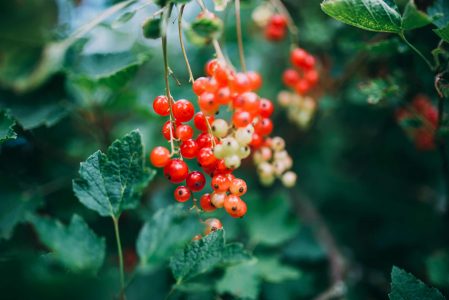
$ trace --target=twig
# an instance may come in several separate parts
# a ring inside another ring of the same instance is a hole
[[[237,35],[239,52],[240,60],[242,71],[246,73],[247,69],[246,70],[246,65],[244,51],[242,33],[241,23],[240,6],[240,0],[235,0],[235,5],[236,25]]]
[[[119,229],[118,220],[116,217],[112,217],[113,222],[114,226],[114,230],[117,244],[117,246],[119,261],[120,282],[121,289],[120,290],[119,296],[120,300],[125,300],[126,298],[124,293],[125,289],[124,268],[123,254],[122,249],[120,236]]]
[[[182,18],[185,7],[185,4],[182,4],[179,10],[178,21],[178,31],[180,44],[181,48],[184,58],[189,75],[189,82],[193,83],[194,82],[194,78],[189,61],[187,55],[185,47],[183,40],[182,33]]]

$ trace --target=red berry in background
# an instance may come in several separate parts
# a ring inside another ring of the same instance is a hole
[[[288,69],[284,71],[283,76],[283,80],[284,84],[290,87],[296,86],[294,85],[297,84],[301,77],[300,76],[299,72],[293,69]]]
[[[206,92],[214,93],[218,90],[219,86],[219,85],[216,79],[212,77],[213,78],[209,78],[205,87],[206,88]]]
[[[248,125],[252,122],[252,118],[250,113],[246,111],[242,110],[238,111],[236,111],[233,115],[232,121],[233,119],[233,124],[238,128],[242,127],[246,127]]]
[[[170,113],[169,99],[165,96],[157,96],[153,101],[153,108],[156,113],[161,116],[168,116]]]
[[[310,70],[306,72],[305,71],[304,79],[308,81],[310,85],[314,85],[318,82],[319,76],[318,72],[315,70]]]
[[[272,41],[279,41],[283,40],[286,34],[286,32],[285,28],[281,27],[274,26],[270,24],[265,28],[265,36],[267,40]]]
[[[175,135],[179,140],[184,141],[185,141],[192,138],[194,133],[193,129],[191,126],[184,124],[177,126],[176,131],[176,135]]]
[[[417,149],[422,150],[433,150],[435,147],[434,138],[432,134],[432,133],[423,130],[417,132],[415,138],[415,142]]]
[[[301,79],[295,84],[294,88],[297,93],[301,95],[305,94],[310,89],[310,85],[309,82],[303,79]]]
[[[231,183],[226,175],[218,174],[213,177],[211,183],[212,188],[217,192],[226,192],[229,188]]]
[[[175,189],[174,194],[175,199],[179,202],[184,202],[188,201],[191,197],[191,192],[187,187],[183,186],[180,186]]]
[[[194,81],[193,86],[192,84],[193,92],[198,96],[199,96],[206,91],[206,86],[208,83],[208,79],[205,77],[200,77]]]
[[[223,87],[219,89],[215,95],[216,102],[221,105],[225,105],[230,103],[229,102],[231,101],[231,90],[228,88],[230,87]]]
[[[254,133],[252,137],[252,139],[250,143],[251,146],[256,149],[262,146],[263,142],[263,140],[261,136],[257,133]]]
[[[259,111],[261,116],[265,118],[268,118],[273,114],[274,110],[274,106],[270,100],[263,98],[259,100]]]
[[[207,123],[208,121],[210,125],[214,120],[214,116],[205,116],[203,112],[198,112],[194,117],[194,124],[197,129],[201,131],[206,131],[208,130],[208,126]]]
[[[242,98],[242,106],[243,110],[249,112],[249,113],[254,115],[259,113],[259,96],[256,94],[252,92],[245,92],[247,93],[243,93],[240,97]]]
[[[205,193],[207,194],[202,195],[200,199],[200,205],[203,210],[203,211],[207,212],[211,212],[215,210],[217,210],[216,209],[211,202],[211,198],[209,193]]]
[[[214,77],[216,80],[219,86],[223,86],[227,85],[229,81],[229,77],[228,72],[225,67],[224,67],[220,64],[219,64],[216,69],[215,72]]]
[[[311,55],[309,54],[308,53],[303,62],[302,67],[307,70],[314,68],[316,61],[314,57]]]
[[[431,107],[431,102],[429,98],[427,96],[423,95],[417,95],[412,102],[413,107],[419,112],[423,113],[426,112],[429,107]]]
[[[194,192],[198,192],[202,190],[204,188],[206,181],[205,177],[201,172],[197,171],[192,171],[194,172],[189,173],[186,179],[186,184],[189,189]]]
[[[164,147],[158,146],[153,149],[150,155],[150,160],[152,164],[156,167],[160,168],[166,166],[170,159],[170,154],[169,150]]]
[[[173,106],[173,114],[176,120],[180,122],[187,122],[191,120],[194,115],[194,107],[193,105],[190,101],[183,99],[176,101]]]
[[[251,87],[251,89],[255,91],[259,89],[262,85],[262,78],[260,74],[256,72],[252,71],[246,73],[249,79]]]
[[[299,68],[302,68],[307,56],[308,56],[307,52],[300,48],[296,48],[291,52],[291,56],[290,58],[293,65]]]
[[[195,140],[191,139],[190,139],[181,143],[180,148],[181,155],[185,158],[190,159],[192,159],[196,157],[198,153],[199,149],[198,145]]]
[[[198,163],[202,166],[204,167],[211,166],[217,163],[218,163],[218,161],[216,157],[214,156],[212,148],[208,147],[204,147],[206,148],[201,148],[197,156]]]
[[[164,174],[169,181],[173,183],[179,183],[185,180],[187,176],[189,171],[186,163],[180,159],[171,159],[164,168]]]
[[[434,126],[436,127],[438,123],[438,110],[433,107],[429,107],[425,113],[424,114],[425,118]]]
[[[269,23],[277,27],[285,27],[287,25],[287,21],[286,17],[280,14],[274,14],[270,19]]]

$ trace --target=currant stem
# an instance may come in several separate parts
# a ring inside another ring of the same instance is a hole
[[[424,54],[419,51],[414,45],[409,42],[405,36],[404,32],[403,31],[399,33],[398,34],[401,38],[413,51],[419,55],[428,66],[432,72],[433,71],[436,70],[435,69],[433,65],[431,63],[424,55]]]
[[[194,82],[194,78],[189,61],[187,55],[185,47],[183,40],[182,33],[182,21],[183,13],[185,8],[185,4],[181,5],[181,6],[179,10],[178,21],[178,31],[180,44],[181,48],[184,58],[189,75],[189,82],[193,83]]]
[[[271,4],[283,15],[286,17],[287,21],[288,28],[290,32],[292,40],[292,46],[295,47],[299,44],[299,30],[295,24],[289,12],[283,3],[279,0],[270,0]]]
[[[114,226],[114,230],[117,244],[117,246],[119,261],[120,282],[121,287],[120,292],[120,299],[124,300],[125,298],[124,292],[125,288],[124,270],[124,266],[123,255],[120,236],[119,229],[118,218],[114,217],[112,217],[113,222]]]
[[[246,73],[247,69],[246,70],[246,65],[244,51],[242,33],[241,23],[240,4],[240,0],[235,0],[235,7],[236,21],[236,25],[238,44],[239,52],[241,67],[242,67],[242,71]]]

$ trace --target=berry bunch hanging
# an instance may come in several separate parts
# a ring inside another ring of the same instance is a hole
[[[268,3],[264,3],[254,10],[252,16],[253,20],[259,27],[263,29],[265,37],[268,41],[277,42],[284,40],[287,35],[288,31],[288,20],[285,15],[277,12],[275,7]]]
[[[398,122],[412,141],[413,141],[417,149],[422,150],[431,150],[435,148],[435,142],[434,138],[438,120],[438,112],[435,106],[433,106],[429,98],[424,95],[417,95],[409,104],[404,107],[397,109],[396,116]]]
[[[310,96],[306,96],[300,95],[294,92],[285,90],[280,92],[277,97],[279,105],[285,108],[287,112],[287,116],[290,121],[294,123],[301,128],[305,129],[310,125],[313,118],[316,112],[317,104],[315,100]]]

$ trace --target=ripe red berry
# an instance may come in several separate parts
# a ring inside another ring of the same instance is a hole
[[[260,74],[256,72],[252,71],[248,72],[247,71],[247,75],[250,81],[251,87],[251,89],[256,91],[257,90],[262,86],[262,78]]]
[[[233,115],[233,124],[238,128],[242,127],[246,127],[248,125],[252,122],[252,118],[250,113],[246,111],[242,110],[238,110],[240,111],[236,111]]]
[[[204,233],[206,235],[210,234],[212,232],[219,230],[223,228],[221,221],[215,218],[206,219],[204,223],[206,227]]]
[[[245,73],[236,73],[234,77],[231,82],[231,88],[234,92],[241,93],[252,90],[251,89],[251,83],[248,77]]]
[[[170,159],[170,154],[169,150],[164,147],[158,146],[153,149],[150,155],[150,160],[153,165],[160,168],[166,166]]]
[[[310,70],[306,72],[305,73],[304,77],[309,83],[309,84],[313,86],[314,85],[318,82],[319,76],[318,72],[315,70]]]
[[[194,107],[193,105],[190,101],[183,99],[176,101],[173,106],[173,114],[176,120],[180,122],[187,122],[191,120],[194,115]]]
[[[303,62],[302,66],[304,69],[309,70],[315,67],[316,60],[315,59],[312,55],[308,54],[307,55]]]
[[[291,63],[295,66],[299,68],[302,68],[308,54],[307,53],[307,52],[300,48],[295,48],[291,53]]]
[[[284,39],[286,33],[285,28],[281,27],[274,26],[271,24],[269,24],[265,29],[265,36],[267,40],[272,41],[280,41]]]
[[[198,100],[198,104],[202,112],[208,115],[212,115],[216,113],[219,107],[219,105],[215,98],[214,94],[210,92],[206,92],[202,94],[201,95]]]
[[[205,77],[201,77],[197,79],[194,82],[192,86],[194,93],[198,96],[199,96],[206,91],[206,86],[208,82],[208,79]]]
[[[257,133],[254,133],[251,140],[250,145],[255,149],[256,149],[262,146],[263,142],[263,140],[261,136]]]
[[[206,181],[205,177],[201,172],[197,171],[193,171],[187,176],[186,180],[186,184],[189,189],[194,192],[198,192],[202,190],[204,188]]]
[[[285,27],[287,25],[287,21],[286,17],[280,14],[274,14],[270,19],[269,23],[277,27]]]
[[[215,96],[216,102],[221,105],[225,105],[229,103],[231,99],[231,92],[229,88],[230,87],[221,87],[217,92]]]
[[[202,195],[200,199],[200,205],[202,209],[206,212],[210,212],[216,210],[216,208],[211,202],[211,198],[209,193],[205,193],[207,194]]]
[[[191,192],[187,187],[183,186],[180,186],[175,189],[174,194],[175,199],[179,202],[184,202],[188,201],[191,197]]]
[[[164,168],[164,174],[169,181],[173,183],[179,183],[185,180],[187,176],[189,171],[186,163],[180,159],[171,159]]]
[[[192,127],[188,125],[184,124],[181,125],[176,127],[176,136],[179,140],[184,141],[185,141],[192,138],[194,133]]]
[[[199,149],[198,145],[195,140],[190,139],[181,143],[180,148],[181,155],[185,158],[190,159],[192,159],[196,157],[198,153]]]
[[[176,130],[171,130],[172,125],[170,121],[169,120],[165,122],[162,128],[162,133],[164,137],[166,140],[170,140],[171,139],[171,135],[173,135],[173,138],[177,138],[176,134]],[[175,126],[177,127],[181,125],[181,123],[177,122],[176,122]]]
[[[300,76],[299,72],[293,69],[288,69],[284,71],[283,76],[283,81],[285,85],[291,87],[295,85],[300,80]]]
[[[240,199],[241,198],[237,196],[232,194],[227,196],[224,202],[224,207],[225,209],[232,217],[236,218],[243,217],[246,213],[247,210],[246,203]]]
[[[231,193],[237,196],[241,196],[244,195],[247,191],[247,186],[246,182],[242,179],[236,178],[234,178],[231,182],[229,189]]]
[[[205,148],[201,148],[197,156],[198,163],[202,166],[204,167],[211,166],[217,163],[218,161],[216,157],[214,156],[212,148],[208,147],[203,147]]]
[[[217,59],[211,59],[206,65],[205,70],[207,74],[207,75],[212,76],[214,75],[217,68],[220,63],[219,62]]]
[[[226,175],[218,174],[212,178],[211,185],[215,192],[224,192],[228,191],[229,188],[231,183]]]
[[[295,84],[294,88],[297,93],[301,95],[305,94],[306,93],[310,90],[310,86],[309,82],[303,79],[301,79]]]
[[[243,109],[251,114],[255,115],[259,113],[259,97],[256,93],[250,92],[245,92],[247,93],[243,93],[240,97],[243,105],[242,106]]]
[[[167,97],[165,96],[157,96],[153,101],[153,108],[155,112],[159,115],[164,116],[168,116],[170,113],[169,101]]]
[[[207,131],[208,129],[207,123],[208,121],[210,125],[214,120],[214,116],[205,116],[203,112],[198,112],[194,117],[194,124],[197,129],[201,131]]]
[[[211,138],[215,138],[214,139],[217,144],[217,140],[216,138],[211,136],[211,134],[204,132],[197,136],[196,142],[199,148],[200,149],[213,146],[213,139]]]
[[[265,118],[269,118],[272,114],[274,110],[274,106],[270,100],[262,98],[259,102],[259,111],[261,116]]]
[[[255,124],[255,130],[259,135],[264,136],[271,134],[271,133],[273,130],[273,124],[270,118],[264,118],[260,120]]]

